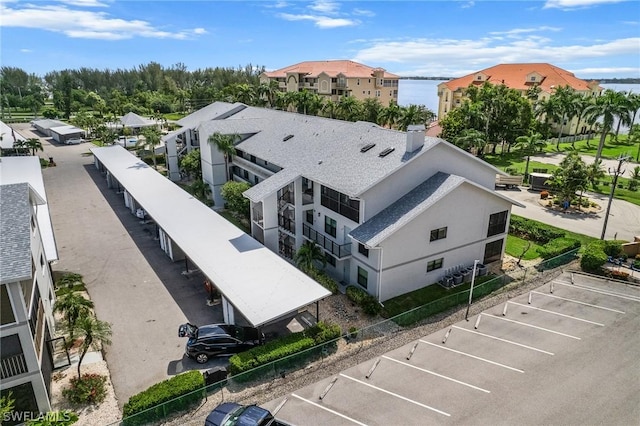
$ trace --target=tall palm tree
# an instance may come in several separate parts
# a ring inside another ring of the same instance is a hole
[[[546,138],[550,137],[549,136],[550,123],[559,120],[557,102],[551,98],[543,99],[536,103],[534,111],[534,115],[536,119],[541,120],[544,124],[546,134],[542,135]]]
[[[519,136],[516,140],[516,144],[520,146],[523,151],[526,152],[527,156],[524,174],[524,179],[526,183],[528,176],[528,172],[531,154],[542,149],[546,144],[541,134],[532,132],[527,136]]]
[[[580,96],[576,98],[573,103],[574,105],[574,110],[576,114],[575,117],[577,118],[576,125],[574,132],[574,136],[578,134],[578,130],[582,120],[585,114],[586,108],[594,102],[592,97],[586,95],[584,96]],[[575,136],[572,142],[572,148],[575,148]]]
[[[36,151],[44,151],[43,146],[39,139],[35,138],[30,138],[25,141],[25,147],[31,150],[31,155],[34,156],[36,155]]]
[[[91,314],[91,310],[94,306],[94,303],[77,292],[72,291],[57,298],[53,308],[54,312],[61,312],[66,323],[66,327],[70,334],[71,343],[75,340],[74,337],[75,326],[78,319]]]
[[[422,112],[417,105],[412,104],[407,107],[401,107],[401,114],[399,118],[398,123],[399,130],[403,131],[407,131],[408,126],[415,124],[425,124],[424,118]]]
[[[329,98],[324,102],[322,109],[321,110],[323,116],[333,119],[335,117],[337,109],[337,105],[334,101]]]
[[[326,258],[323,249],[319,245],[314,242],[306,240],[294,256],[294,260],[301,269],[306,272],[310,271],[316,268],[315,264],[322,264],[323,269],[326,265]]]
[[[348,121],[356,121],[360,119],[361,113],[361,106],[359,101],[355,97],[351,96],[342,96],[339,100],[337,106],[337,110],[340,119]]]
[[[620,108],[620,101],[617,92],[613,91],[606,91],[603,95],[598,97],[592,105],[588,106],[585,110],[585,116],[593,120],[601,120],[602,125],[601,130],[601,134],[595,158],[596,163],[601,157],[602,151],[607,135],[611,132],[615,118]]]
[[[141,132],[145,138],[147,146],[151,153],[153,160],[154,169],[158,170],[157,169],[157,163],[155,151],[155,147],[161,143],[161,135],[159,130],[155,127],[147,127]]]
[[[580,95],[576,93],[574,89],[569,86],[561,86],[556,88],[555,93],[551,96],[555,101],[559,112],[560,124],[558,132],[558,140],[556,144],[556,150],[559,151],[559,144],[564,132],[565,120],[570,123],[571,119],[575,114],[575,107],[574,102]]]
[[[591,187],[595,189],[597,188],[597,183],[605,176],[605,172],[602,166],[602,160],[599,160],[587,166],[587,180]]]
[[[389,105],[381,110],[379,118],[379,124],[385,127],[393,128],[400,117],[401,113],[401,109],[399,105],[393,100],[389,101]]]
[[[222,153],[224,157],[225,162],[226,180],[229,181],[229,162],[232,156],[236,154],[236,150],[234,145],[236,140],[238,139],[238,135],[221,134],[217,132],[208,137],[208,142],[214,144],[218,151]]]
[[[81,365],[84,358],[89,349],[95,346],[109,345],[111,342],[110,337],[112,333],[111,327],[109,323],[104,321],[99,320],[92,315],[88,315],[80,318],[75,325],[75,329],[79,337],[83,338],[83,342],[80,348],[81,352],[77,368],[78,380],[81,380]]]

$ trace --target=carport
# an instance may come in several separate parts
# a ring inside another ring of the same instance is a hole
[[[108,186],[122,190],[125,203],[133,214],[152,218],[157,227],[157,235],[161,248],[174,261],[191,260],[221,293],[224,319],[229,324],[236,324],[235,309],[252,325],[259,327],[296,313],[302,308],[329,296],[330,292],[289,263],[232,224],[119,145],[91,149],[96,167],[106,173]]]

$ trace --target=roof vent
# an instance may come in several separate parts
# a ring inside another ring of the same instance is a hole
[[[392,147],[388,148],[386,148],[386,149],[379,153],[379,157],[385,157],[391,153],[396,149]]]
[[[368,151],[373,148],[376,144],[375,143],[371,143],[362,147],[360,150],[361,153],[364,153]]]
[[[283,141],[287,141],[292,138],[294,137],[294,135],[290,135],[292,134],[285,136],[283,139]]]

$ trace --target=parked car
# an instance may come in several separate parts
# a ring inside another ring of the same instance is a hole
[[[72,145],[84,143],[85,141],[85,139],[81,138],[69,138],[71,139],[67,139],[64,143],[68,145]]]
[[[268,410],[262,408],[254,405],[244,406],[236,403],[226,402],[217,406],[207,417],[205,421],[205,426],[275,426],[279,424]]]
[[[132,136],[126,137],[121,135],[118,139],[114,140],[114,144],[118,144],[124,147],[125,148],[129,148],[137,146],[139,140],[136,136]]]
[[[202,364],[207,362],[211,356],[219,356],[232,355],[247,350],[264,343],[264,334],[260,333],[258,329],[251,327],[245,327],[226,324],[212,324],[199,327],[189,323],[180,325],[178,332],[179,337],[188,337],[185,349],[186,356],[191,358]]]

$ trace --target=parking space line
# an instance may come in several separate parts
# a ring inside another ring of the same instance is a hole
[[[390,360],[403,365],[409,367],[416,369],[425,373],[430,374],[443,379],[475,389],[486,393],[490,393],[490,391],[470,384],[447,376],[442,375],[426,369],[401,361],[392,358],[385,355],[381,357]]]
[[[599,326],[604,326],[604,324],[599,323],[588,320],[581,318],[568,315],[557,312],[551,311],[529,305],[521,304],[516,302],[510,301],[506,302],[519,306],[524,307],[531,309],[564,317],[580,321]]]
[[[588,291],[606,295],[632,301],[640,302],[640,298],[635,296],[623,294],[611,291],[603,290],[595,288],[588,286],[578,284],[574,284],[574,285],[556,281],[554,283],[569,287],[582,289]]]
[[[507,343],[517,346],[532,350],[553,356],[555,353],[550,352],[537,348],[526,345],[516,342],[489,335],[472,330],[470,330],[460,327],[454,325],[453,328],[482,336]]]
[[[445,346],[439,345],[423,340],[419,340],[419,342],[435,347],[453,352],[459,354],[475,359],[494,365],[502,367],[517,372],[524,373],[524,371],[516,368],[512,367],[493,361],[470,354],[464,352],[449,348]]]
[[[544,296],[558,299],[574,303],[592,307],[595,308],[605,310],[622,314],[625,314],[625,312],[614,309],[588,303],[572,299],[561,297],[554,295],[534,291],[529,292],[532,293]]]
[[[352,418],[338,412],[322,405],[302,397],[294,393],[290,395],[301,400],[314,406],[322,409],[340,417],[362,426],[367,426],[366,424],[358,421]]]
[[[448,417],[452,416],[450,414],[427,405],[410,399],[401,395],[395,393],[382,388],[378,387],[362,381],[346,375],[341,372],[339,375],[346,378],[361,384],[372,388],[398,398],[414,404],[443,415]]]
[[[526,323],[514,320],[507,318],[489,315],[482,313],[480,315],[488,318],[492,318],[513,323],[520,325],[555,334],[565,337],[571,338],[577,340],[581,340],[581,338],[579,337],[567,334],[553,330],[541,327]]]

